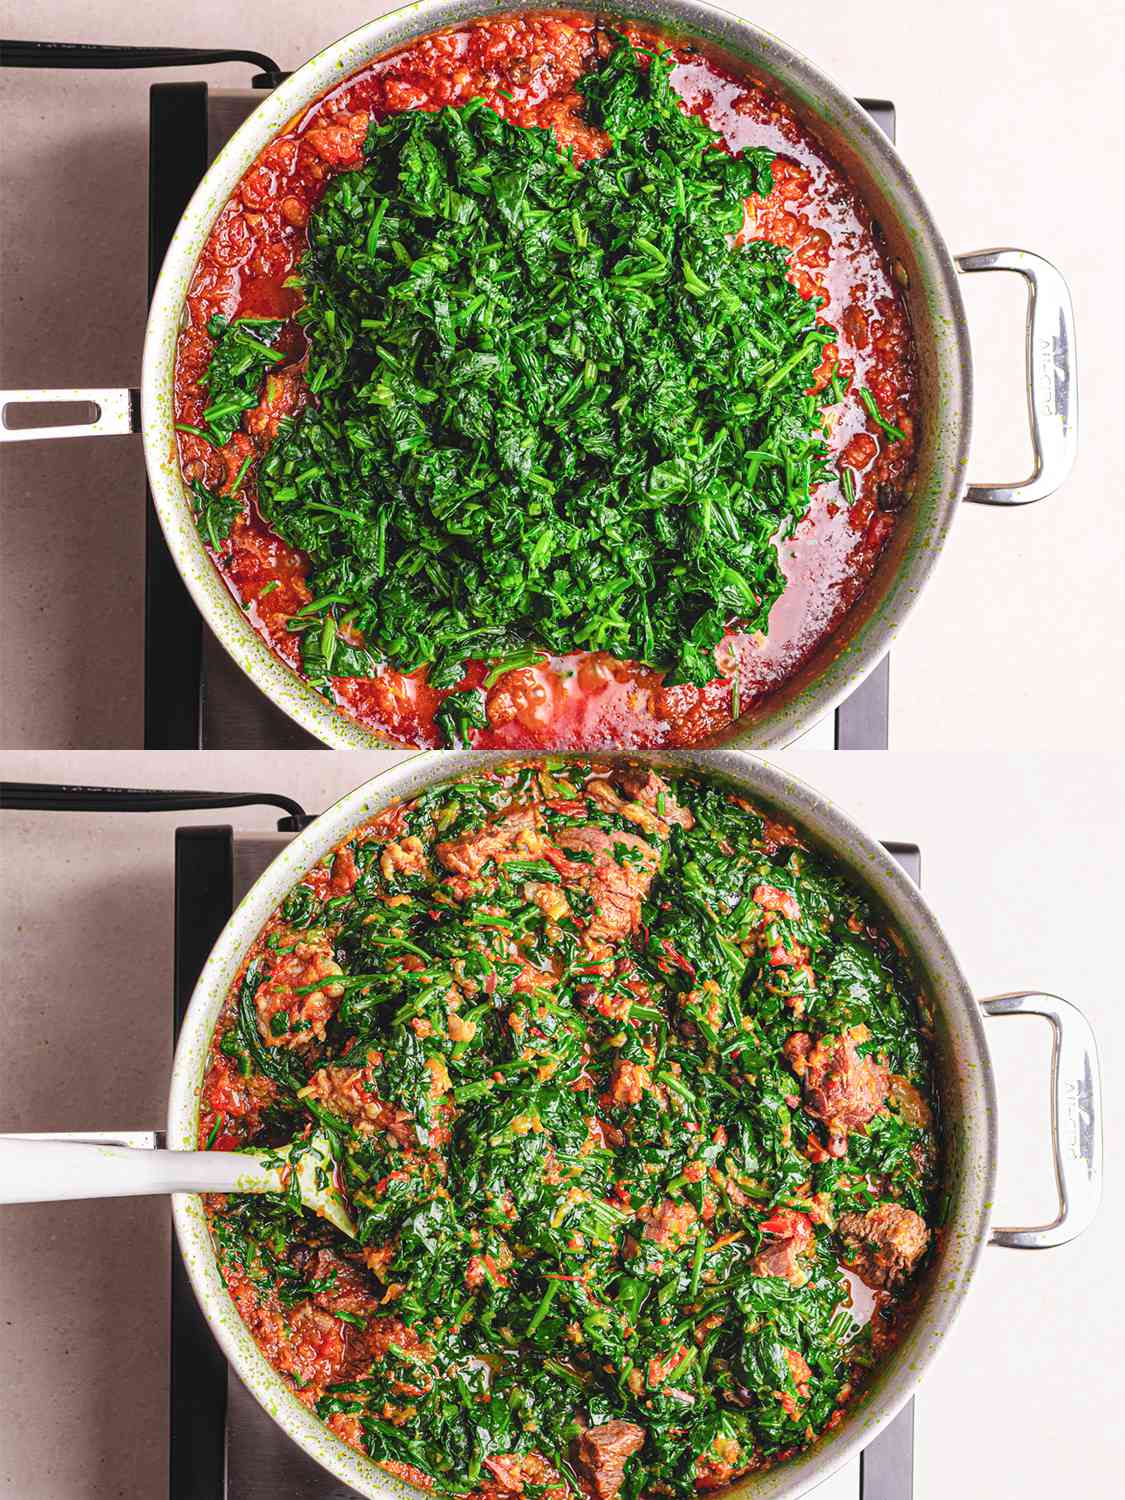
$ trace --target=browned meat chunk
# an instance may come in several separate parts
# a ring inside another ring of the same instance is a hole
[[[664,836],[668,833],[668,825],[664,823],[650,810],[642,805],[624,800],[615,787],[605,780],[591,780],[586,787],[587,794],[599,807],[612,814],[618,815],[632,822],[646,834]]]
[[[246,1275],[225,1271],[233,1300],[272,1364],[296,1377],[302,1385],[301,1399],[314,1402],[333,1381],[354,1379],[371,1365],[365,1331],[335,1315],[343,1311],[365,1320],[374,1312],[378,1298],[364,1270],[330,1250],[296,1245],[287,1260],[304,1282],[318,1283],[330,1282],[330,1287],[286,1309],[274,1299],[258,1296]]]
[[[307,387],[303,370],[294,366],[271,370],[266,378],[261,399],[257,406],[248,411],[244,419],[246,430],[264,446],[272,444],[283,420],[296,415],[307,402]]]
[[[629,767],[614,774],[614,780],[629,801],[639,803],[653,812],[666,823],[674,823],[686,829],[694,827],[694,818],[690,811],[678,804],[668,784],[653,769],[642,767]]]
[[[613,781],[597,779],[590,781],[586,788],[587,795],[605,809],[633,823],[646,834],[667,838],[673,822],[689,829],[695,822],[690,812],[680,807],[666,783],[653,772],[640,769],[628,768],[613,774]]]
[[[315,1248],[298,1244],[289,1251],[288,1260],[304,1282],[316,1284],[330,1283],[325,1290],[315,1294],[311,1300],[318,1307],[333,1313],[343,1311],[367,1317],[375,1313],[378,1298],[364,1270],[345,1257],[328,1248]]]
[[[838,1227],[853,1255],[849,1257],[848,1264],[868,1284],[874,1287],[888,1287],[907,1278],[925,1252],[929,1242],[930,1232],[923,1219],[914,1211],[895,1203],[881,1203],[863,1214],[851,1213],[841,1216]]]
[[[589,1480],[596,1500],[613,1500],[622,1485],[625,1461],[643,1446],[645,1438],[644,1429],[636,1424],[618,1419],[587,1429],[577,1441],[577,1464]]]
[[[793,1211],[784,1210],[775,1214],[762,1225],[766,1238],[753,1263],[754,1275],[779,1277],[796,1286],[803,1285],[809,1276],[803,1258],[814,1249],[815,1235],[810,1221],[806,1215]]]
[[[457,875],[475,879],[489,860],[502,860],[504,856],[517,857],[534,857],[537,849],[538,810],[529,806],[516,809],[495,821],[452,840],[439,843],[436,848],[437,857],[445,867]]]
[[[577,852],[594,856],[591,863],[568,861],[563,874],[564,883],[582,885],[591,895],[593,911],[583,938],[587,947],[605,953],[639,927],[641,906],[650,886],[658,859],[650,845],[636,835],[620,832],[609,833],[596,827],[581,827],[561,831],[557,838],[558,847],[567,853]],[[619,849],[625,857],[620,864],[617,858]]]
[[[331,944],[325,935],[295,934],[279,928],[283,947],[291,947],[291,951],[274,956],[270,974],[257,990],[254,1001],[260,1034],[267,1045],[297,1048],[306,1046],[314,1040],[323,1040],[326,1027],[343,993],[343,987],[332,980],[343,972],[332,956]],[[265,949],[263,956],[269,959],[272,950]]]
[[[799,920],[801,915],[799,905],[791,894],[782,891],[772,885],[762,884],[755,888],[751,899],[765,911],[777,911],[790,920]]]
[[[842,1036],[821,1038],[814,1045],[807,1033],[794,1033],[785,1043],[784,1052],[794,1071],[803,1080],[805,1108],[810,1115],[824,1122],[827,1128],[829,1154],[838,1158],[846,1154],[848,1132],[864,1125],[883,1108],[887,1094],[887,1071],[870,1056],[859,1057],[856,1048],[857,1040],[863,1040],[866,1034],[858,1027]]]

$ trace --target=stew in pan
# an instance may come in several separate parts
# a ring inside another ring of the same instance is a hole
[[[323,97],[263,151],[217,219],[194,274],[177,354],[176,413],[181,465],[205,540],[228,585],[272,647],[348,716],[402,744],[571,747],[697,743],[717,735],[796,669],[860,595],[908,496],[917,427],[915,362],[904,303],[876,228],[854,190],[781,98],[691,48],[581,14],[534,14],[490,19],[426,38],[364,69]]]
[[[258,936],[222,1010],[207,1063],[200,1120],[201,1149],[329,1140],[357,1234],[354,1240],[302,1210],[298,1194],[211,1198],[207,1206],[221,1274],[264,1355],[338,1436],[410,1481],[451,1495],[589,1497],[688,1495],[784,1460],[836,1425],[909,1321],[913,1293],[940,1234],[939,1151],[927,1013],[906,959],[833,864],[737,795],[690,775],[665,780],[647,768],[538,762],[475,773],[383,810],[304,876]]]

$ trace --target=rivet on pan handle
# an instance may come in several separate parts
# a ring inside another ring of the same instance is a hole
[[[1078,441],[1078,404],[1075,330],[1073,309],[1068,286],[1057,268],[1041,256],[1019,249],[993,249],[955,257],[961,272],[1008,271],[1021,275],[1028,284],[1028,313],[1026,339],[1027,390],[1035,469],[1028,479],[1009,485],[970,485],[964,496],[968,501],[992,505],[1021,505],[1037,501],[1053,493],[1067,478],[1076,461]]]
[[[72,390],[0,390],[0,443],[7,443],[62,438],[132,434],[141,432],[140,393],[134,389],[76,389]],[[89,411],[88,420],[55,426],[9,427],[7,419],[10,406],[33,405],[85,405]]]
[[[987,1016],[1031,1015],[1045,1017],[1052,1027],[1051,1104],[1052,1147],[1059,1198],[1059,1215],[1049,1224],[1032,1228],[994,1228],[990,1243],[1008,1248],[1031,1249],[1053,1248],[1074,1239],[1090,1226],[1099,1206],[1102,1183],[1102,1143],[1100,1075],[1095,1039],[1088,1021],[1077,1007],[1060,997],[1036,992],[1019,992],[981,1001]]]

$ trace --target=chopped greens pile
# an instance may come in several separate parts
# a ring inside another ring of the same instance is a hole
[[[541,760],[437,787],[358,832],[296,886],[264,932],[222,1016],[205,1086],[200,1138],[211,1144],[274,1144],[318,1130],[334,1141],[359,1238],[354,1244],[301,1209],[295,1196],[216,1199],[211,1220],[224,1277],[271,1359],[333,1430],[378,1460],[420,1469],[442,1494],[684,1498],[792,1454],[821,1433],[901,1327],[899,1296],[924,1258],[938,1169],[930,1062],[907,968],[861,899],[832,866],[711,782]],[[920,1237],[864,1328],[853,1315],[839,1261],[872,1253],[846,1226],[869,1212],[897,1214]],[[859,1042],[830,1112],[795,1070],[801,1039]],[[861,1074],[880,1085],[857,1125]],[[851,1118],[841,1151],[830,1143],[843,1118]]]
[[[807,512],[812,485],[829,478],[819,398],[806,394],[834,332],[788,281],[786,252],[762,240],[735,248],[748,196],[771,192],[773,152],[757,148],[733,157],[701,120],[682,111],[663,56],[644,66],[623,38],[580,84],[586,119],[611,139],[607,154],[578,167],[547,130],[511,126],[477,99],[459,110],[409,111],[370,125],[362,168],[335,175],[311,217],[300,275],[312,402],[282,430],[259,468],[258,503],[271,527],[310,556],[315,606],[294,627],[316,629],[309,613],[324,612],[360,631],[371,658],[407,672],[428,663],[434,687],[455,687],[468,657],[493,659],[517,649],[601,650],[668,669],[670,680],[704,684],[718,675],[714,651],[730,621],[763,631],[784,583],[775,544]],[[234,411],[214,388],[213,425]]]

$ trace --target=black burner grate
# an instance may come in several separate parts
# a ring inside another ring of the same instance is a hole
[[[257,749],[314,747],[317,742],[271,703],[235,665],[205,625],[186,590],[167,549],[149,494],[146,517],[145,674],[145,747],[151,749]],[[203,82],[153,85],[150,91],[149,212],[149,296],[173,232],[209,161],[264,95],[253,91],[210,90]],[[886,657],[835,713],[834,742],[837,749],[886,749],[888,745],[889,661]],[[889,138],[895,139],[895,108],[889,101],[861,99],[860,103]]]

